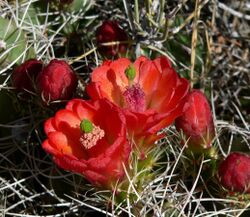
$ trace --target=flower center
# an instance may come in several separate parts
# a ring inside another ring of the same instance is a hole
[[[82,134],[80,138],[80,142],[82,146],[86,149],[89,149],[95,146],[99,140],[103,138],[105,134],[104,130],[103,130],[98,126],[95,125],[90,121],[86,119],[85,119],[81,122],[80,127]]]
[[[129,110],[137,112],[141,112],[145,111],[146,104],[145,95],[144,91],[143,91],[139,85],[140,84],[134,84],[132,85],[127,87],[123,94],[125,104],[126,108],[131,109]]]

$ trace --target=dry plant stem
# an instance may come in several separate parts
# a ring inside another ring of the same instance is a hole
[[[247,131],[248,129],[249,131],[249,127],[244,118],[240,110],[234,102],[232,102],[232,103],[236,110],[239,115],[239,116],[242,121],[242,122],[244,125]]]
[[[0,75],[4,73],[6,71],[10,69],[11,69],[11,67],[15,65],[18,61],[19,60],[22,58],[23,58],[23,57],[32,45],[29,45],[21,54],[16,60],[11,63],[5,68],[4,67],[1,71],[0,69]],[[13,47],[11,47],[7,50],[2,53],[0,57],[0,58],[10,51],[10,50],[15,49],[16,45],[13,45]]]
[[[114,217],[114,215],[111,215],[113,214],[107,211],[105,211],[101,209],[94,206],[88,204],[77,199],[72,197],[69,195],[65,194],[65,196],[69,198],[73,201],[77,202],[79,205],[87,207],[92,209],[98,212],[105,214],[105,215]]]
[[[55,38],[64,27],[69,21],[71,19],[70,15],[65,22],[60,26],[52,37],[47,41],[47,46],[45,50],[44,48],[44,50],[41,55],[42,56],[46,54],[44,53],[47,53],[49,48],[52,47],[52,43],[55,39]],[[50,50],[53,51],[53,49]],[[40,52],[40,50],[37,51]],[[54,59],[54,54],[53,57]]]
[[[190,78],[190,85],[191,89],[193,87],[194,73],[195,64],[196,52],[197,38],[198,24],[198,20],[200,15],[200,11],[199,4],[198,5],[199,0],[196,0],[195,3],[194,19],[193,24],[192,42],[191,47],[191,61]]]
[[[158,25],[161,26],[162,18],[163,20],[164,10],[165,4],[165,0],[160,0],[160,9],[158,19]]]
[[[248,209],[249,210],[248,208],[250,207],[250,202],[246,204],[245,208],[240,211],[237,215],[236,217],[240,217],[243,213],[244,211]]]
[[[169,23],[169,19],[167,18],[165,19],[165,23],[164,32],[162,38],[159,40],[162,42],[166,41],[168,37],[169,29],[168,27]]]
[[[198,182],[201,172],[204,162],[204,155],[202,158],[202,163],[201,161],[200,167],[195,180],[193,184],[192,189],[191,189],[189,193],[188,191],[188,196],[187,196],[185,204],[184,204],[180,213],[178,216],[179,217],[180,217],[185,213],[183,213],[185,208],[186,208],[187,205],[190,200],[191,196],[192,198],[193,193],[195,190],[195,188]]]
[[[149,22],[150,26],[152,26],[156,28],[159,28],[158,23],[157,23],[153,20],[152,15],[147,13],[146,16]]]
[[[97,50],[97,47],[93,47],[92,49],[81,55],[73,60],[72,60],[68,62],[70,65],[73,64],[73,63],[78,61],[86,57],[91,54]]]
[[[173,58],[170,57],[167,53],[156,47],[152,45],[149,45],[148,48],[152,50],[156,51],[170,59],[171,62],[175,65],[176,65],[175,60],[174,62]]]
[[[126,12],[128,19],[130,27],[134,36],[135,36],[135,29],[134,20],[130,5],[129,4],[127,0],[123,0],[124,8]]]
[[[116,198],[116,194],[115,196],[117,189],[118,191],[118,187],[119,181],[118,179],[117,181],[114,188],[112,195],[112,202],[111,207],[112,215],[115,216],[115,210]]]
[[[166,15],[165,19],[165,23],[164,30],[162,37],[160,39],[156,39],[156,40],[160,40],[158,41],[163,42],[167,40],[169,33],[169,20],[174,17],[181,8],[182,6],[182,4],[178,4],[177,6],[170,14]]]
[[[202,88],[204,92],[205,90],[206,83],[205,85],[206,78],[211,68],[212,62],[211,58],[212,52],[212,47],[210,38],[208,33],[208,29],[206,25],[203,21],[200,21],[200,22],[204,27],[205,36],[206,40],[207,50],[205,62],[204,72],[203,70],[201,76],[199,80],[201,88],[201,90]]]
[[[81,55],[73,60],[69,61],[69,63],[70,65],[86,57],[91,54],[97,50],[97,47],[93,47],[92,49]],[[118,41],[110,42],[102,43],[101,46],[110,46],[122,44],[131,44],[134,42],[130,40],[131,41]]]
[[[151,17],[151,0],[145,0],[146,2],[146,7],[147,15],[148,13]]]
[[[139,24],[139,7],[138,0],[134,0],[134,8],[135,18],[135,22]]]
[[[128,199],[131,191],[131,189],[132,189],[139,200],[140,198],[140,196],[136,189],[134,185],[135,182],[137,177],[136,176],[131,179],[126,168],[124,164],[122,164],[123,168],[125,172],[125,174],[129,182],[128,191],[127,197]],[[139,175],[138,173],[137,175]]]
[[[163,197],[165,197],[167,193],[167,189],[170,183],[170,182],[172,175],[173,175],[178,163],[179,163],[181,157],[186,147],[186,144],[185,144],[182,149],[178,156],[174,165],[170,174],[170,178],[169,178],[167,183],[166,186],[165,191],[164,189]],[[161,210],[163,209],[164,201],[165,200],[162,200],[160,206],[160,210]]]
[[[245,14],[237,11],[232,8],[231,8],[225,4],[224,4],[220,2],[218,2],[218,7],[226,11],[239,18],[246,19],[246,20],[250,20],[250,15]]]
[[[195,11],[193,12],[184,20],[182,24],[179,25],[181,26],[175,27],[174,27],[172,31],[168,34],[172,35],[176,34],[186,26],[190,21],[191,20],[192,20],[195,15]],[[200,3],[199,4],[198,6],[200,10],[210,1],[208,0],[206,0]]]

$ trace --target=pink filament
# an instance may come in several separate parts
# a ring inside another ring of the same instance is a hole
[[[145,111],[145,106],[146,102],[145,98],[145,94],[141,88],[138,84],[137,84],[127,87],[123,94],[124,99],[126,107],[131,110],[137,112],[141,112]]]

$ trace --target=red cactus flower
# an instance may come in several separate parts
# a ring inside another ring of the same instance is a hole
[[[250,193],[250,155],[248,155],[243,153],[233,152],[235,153],[230,153],[224,161],[220,164],[219,169],[218,171],[221,183],[226,189],[236,192],[246,193]]]
[[[35,90],[34,86],[35,80],[37,76],[40,72],[42,70],[43,64],[42,62],[35,59],[31,59],[26,61],[15,69],[12,74],[12,80],[13,86],[17,89],[15,90],[21,91],[25,90],[29,91],[33,91]]]
[[[38,90],[39,90],[44,101],[48,102],[56,100],[65,100],[70,99],[70,98],[75,90],[77,85],[77,80],[76,76],[71,68],[65,61],[54,59],[46,66],[38,76],[37,78]]]
[[[175,123],[178,130],[182,130],[188,140],[188,146],[190,150],[197,151],[202,151],[205,149],[209,149],[212,145],[212,140],[215,134],[214,125],[213,121],[212,114],[209,104],[205,95],[201,91],[197,90],[193,90],[186,98],[186,103],[184,107],[184,111],[183,115],[177,118]]]
[[[69,101],[65,109],[58,111],[55,116],[46,121],[44,128],[48,138],[43,142],[42,146],[45,151],[53,155],[54,162],[61,168],[81,174],[94,185],[100,187],[112,189],[118,180],[122,180],[124,173],[123,163],[126,167],[131,149],[126,137],[125,118],[121,110],[116,106],[107,100],[87,101],[78,99],[74,99]]]
[[[108,57],[117,56],[118,52],[120,54],[125,54],[127,50],[128,45],[123,42],[128,40],[128,37],[125,31],[121,28],[119,26],[117,22],[108,20],[109,21],[104,21],[102,25],[97,29],[96,33],[96,37],[97,43],[99,47],[99,51],[104,55]],[[117,42],[121,42],[121,44],[117,45],[104,46],[102,43]]]
[[[106,98],[123,108],[126,115],[127,123],[129,132],[133,137],[137,145],[143,144],[144,147],[152,145],[159,137],[154,134],[161,129],[169,125],[174,121],[176,117],[181,116],[184,102],[183,100],[187,93],[189,88],[189,84],[187,80],[178,76],[178,75],[170,65],[169,60],[165,57],[160,57],[154,60],[150,60],[145,57],[140,57],[132,64],[129,59],[121,58],[112,62],[108,61],[104,62],[103,65],[97,68],[92,72],[91,79],[92,82],[86,87],[89,94],[93,99]]]

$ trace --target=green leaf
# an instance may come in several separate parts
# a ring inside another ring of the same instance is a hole
[[[13,21],[0,17],[0,40],[4,45],[5,43],[5,47],[1,48],[0,51],[0,68],[3,68],[9,64],[16,61],[17,65],[21,63],[23,59],[28,59],[34,56],[34,52],[32,48],[28,48],[27,43],[24,32],[19,28],[17,27]]]

